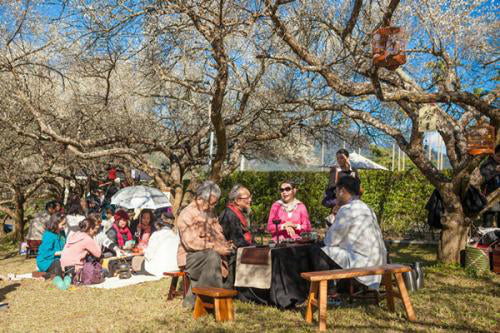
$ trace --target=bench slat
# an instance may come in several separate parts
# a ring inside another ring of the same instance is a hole
[[[407,266],[396,264],[387,264],[389,265],[384,265],[361,268],[344,269],[330,270],[326,271],[308,272],[301,273],[301,276],[305,279],[310,281],[314,281],[331,280],[352,278],[364,276],[377,275],[382,275],[387,272],[394,273],[401,273],[411,271],[411,268]]]

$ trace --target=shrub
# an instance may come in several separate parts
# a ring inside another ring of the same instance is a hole
[[[360,170],[360,177],[364,190],[363,199],[375,212],[385,236],[402,236],[428,231],[426,220],[427,212],[424,207],[434,188],[417,169],[404,172],[394,172],[374,170]],[[273,202],[279,199],[278,188],[280,181],[287,179],[295,180],[298,184],[298,191],[297,198],[306,205],[312,223],[316,228],[324,225],[321,221],[329,214],[330,210],[322,206],[321,203],[328,180],[328,172],[235,172],[221,181],[221,187],[223,191],[223,197],[219,208],[223,207],[226,203],[228,193],[234,184],[239,183],[249,188],[252,193],[253,199],[251,220],[253,224],[265,226],[267,222],[269,210]]]

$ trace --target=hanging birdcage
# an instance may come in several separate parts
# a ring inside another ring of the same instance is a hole
[[[467,131],[466,137],[467,141],[467,150],[470,155],[494,154],[495,142],[495,128],[488,124],[480,121],[477,125],[470,128]]]
[[[404,32],[402,28],[389,26],[390,27],[383,27],[378,29],[373,32],[372,47],[373,59],[373,63],[375,66],[384,67],[390,70],[394,70],[398,67],[406,63],[406,57],[405,50],[406,40]]]

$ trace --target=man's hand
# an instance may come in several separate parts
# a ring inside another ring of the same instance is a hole
[[[218,254],[222,256],[226,256],[230,254],[232,252],[232,248],[230,245],[229,247],[227,243],[225,244],[215,244],[213,248]]]
[[[121,249],[118,247],[116,247],[113,249],[116,254],[116,256],[120,257],[121,256],[125,255],[125,252]]]

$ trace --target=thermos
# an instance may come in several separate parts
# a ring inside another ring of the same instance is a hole
[[[424,276],[423,271],[421,267],[420,262],[415,262],[413,269],[415,271],[416,279],[416,286],[417,290],[423,288],[424,286]]]
[[[412,292],[417,290],[423,287],[424,285],[424,279],[423,272],[419,261],[414,263],[409,266],[413,269],[411,271],[403,273],[403,278],[408,292]]]

